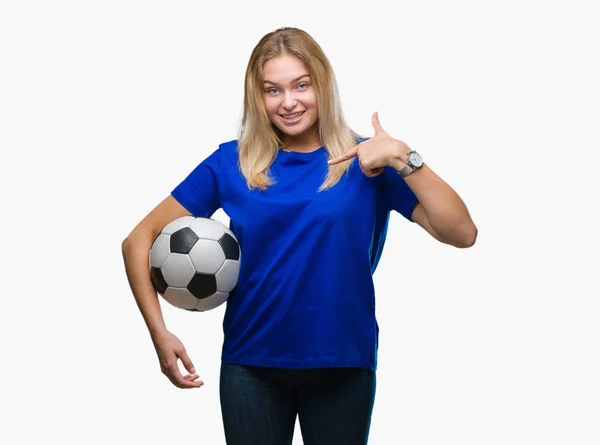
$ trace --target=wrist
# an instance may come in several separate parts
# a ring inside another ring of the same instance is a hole
[[[404,178],[412,174],[423,166],[423,160],[419,153],[415,151],[410,149],[405,143],[403,149],[398,151],[398,153],[393,163],[394,167],[399,175]]]
[[[165,324],[163,323],[156,323],[158,324],[148,325],[148,330],[150,335],[153,340],[153,341],[163,336],[168,333],[168,331]]]
[[[393,168],[398,171],[402,169],[406,165],[408,161],[408,154],[411,150],[411,148],[403,142],[398,140],[397,147],[392,156],[390,160],[389,165]]]

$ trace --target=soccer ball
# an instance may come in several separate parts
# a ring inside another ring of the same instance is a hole
[[[189,216],[184,216],[173,221],[165,226],[153,242],[150,252],[150,277],[155,290],[170,304],[179,308],[194,311],[205,311],[213,309],[224,303],[236,289],[241,258],[241,251],[236,236],[221,223],[210,218]]]

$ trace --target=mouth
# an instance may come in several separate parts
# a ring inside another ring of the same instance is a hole
[[[286,121],[292,122],[298,120],[305,112],[306,111],[302,111],[300,112],[291,114],[283,115],[279,115]]]

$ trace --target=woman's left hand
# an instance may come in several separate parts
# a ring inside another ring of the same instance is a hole
[[[385,166],[390,166],[397,168],[402,159],[406,159],[406,154],[411,150],[404,142],[393,138],[384,130],[379,121],[377,111],[372,116],[372,124],[376,134],[371,138],[357,145],[343,155],[328,161],[329,165],[334,165],[353,158],[358,157],[359,164],[362,171],[366,176],[371,177],[379,175],[383,170]]]

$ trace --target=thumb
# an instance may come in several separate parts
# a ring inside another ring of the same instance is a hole
[[[382,126],[379,120],[378,113],[379,112],[375,112],[372,116],[372,123],[373,127],[375,130],[375,135],[377,135],[381,133],[385,133],[385,131]]]
[[[184,349],[180,351],[179,356],[186,370],[190,373],[194,374],[196,371],[194,366],[185,349]]]

